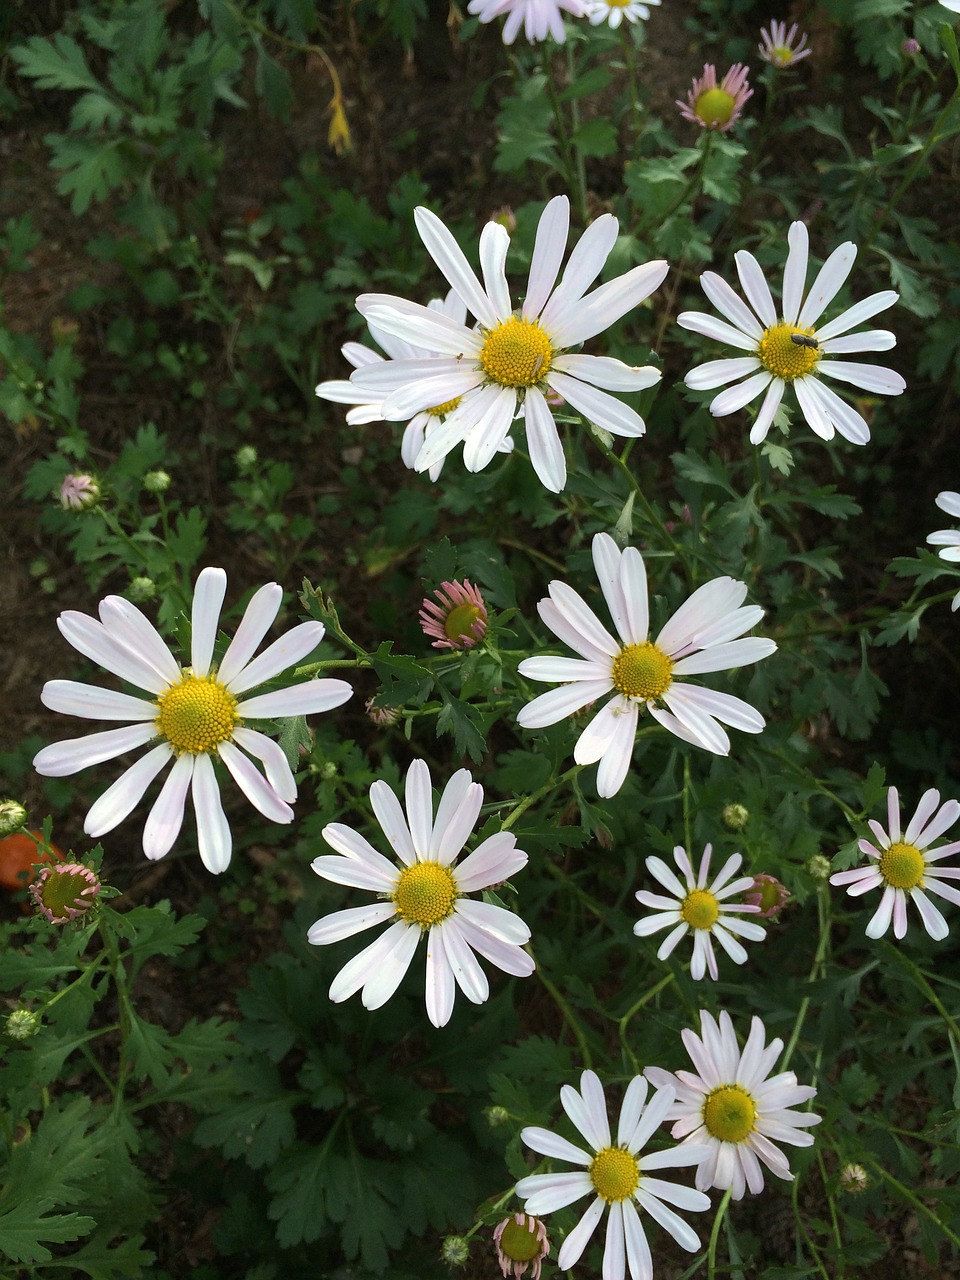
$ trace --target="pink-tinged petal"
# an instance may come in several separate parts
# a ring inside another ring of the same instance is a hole
[[[574,590],[558,579],[549,584],[550,596],[538,602],[538,612],[542,620],[561,640],[583,656],[590,660],[608,663],[620,653],[621,645],[616,642],[590,608]]]
[[[750,339],[750,349],[754,348],[763,335],[764,329],[754,314],[724,279],[716,273],[707,271],[700,276],[701,287],[710,301],[735,328],[741,336]],[[695,327],[684,323],[683,316],[678,316],[678,322],[684,327]],[[700,313],[683,313],[695,316]]]
[[[657,959],[664,961],[671,955],[680,941],[690,930],[690,926],[681,919],[674,928],[661,943],[657,952]]]
[[[126,770],[93,804],[87,814],[84,823],[84,833],[96,839],[112,830],[131,813],[143,797],[148,786],[175,755],[168,743],[160,743]]]
[[[242,618],[220,664],[217,674],[218,680],[233,691],[231,683],[241,672],[251,659],[277,617],[282,602],[283,592],[278,583],[268,583],[258,589],[250,600]],[[320,626],[323,634],[322,624],[315,624]]]
[[[695,390],[711,390],[749,376],[758,371],[762,366],[758,358],[754,356],[737,358],[727,358],[703,363],[690,370],[686,375],[684,381],[689,388]]]
[[[315,922],[309,929],[307,934],[308,942],[314,945],[326,945],[341,941],[391,919],[395,913],[395,905],[390,902],[380,902],[335,912]]]
[[[785,388],[785,384],[782,379],[774,378],[768,388],[762,404],[750,432],[749,438],[751,443],[755,445],[760,444],[765,439],[776,413],[781,403]]]
[[[926,825],[919,823],[920,830],[913,830],[919,814],[915,815],[908,830],[908,834],[905,838],[907,843],[912,843],[922,850],[952,826],[960,815],[960,804],[954,798],[945,802],[938,813]]]
[[[472,776],[468,770],[460,769],[449,779],[440,798],[429,846],[429,857],[448,864],[458,856],[476,823],[483,800],[483,787],[472,781]]]
[[[882,937],[886,932],[890,925],[893,915],[898,891],[888,886],[884,891],[877,910],[867,926],[866,935],[874,939]]]
[[[857,253],[857,246],[849,241],[843,243],[833,251],[823,265],[812,286],[797,318],[798,327],[803,328],[813,325],[842,287],[852,269]]]
[[[422,759],[414,759],[407,772],[405,782],[405,805],[407,817],[407,824],[418,861],[427,861],[430,856],[430,848],[433,825],[433,808],[432,789],[429,768]]]
[[[431,937],[428,941],[428,949],[434,945],[433,936],[438,932],[442,933],[447,960],[455,980],[467,999],[476,1004],[483,1004],[489,998],[489,985],[486,977],[475,956],[467,944],[455,914],[431,930]]]
[[[590,1165],[594,1157],[592,1153],[586,1152],[561,1136],[542,1128],[531,1126],[521,1130],[521,1138],[524,1144],[539,1154],[562,1160],[584,1168]]]
[[[752,401],[764,391],[771,381],[773,375],[767,369],[762,369],[743,382],[722,392],[710,403],[709,410],[714,417],[725,416],[739,410]]]
[[[565,374],[551,370],[547,378],[548,384],[589,421],[615,435],[630,438],[638,438],[646,432],[644,420],[629,406],[606,392]]]
[[[338,883],[369,889],[377,893],[392,894],[398,884],[400,873],[395,865],[369,845],[363,836],[342,824],[333,823],[324,827],[321,834],[326,843],[337,851],[338,856],[320,855],[311,865],[317,873]]]
[[[329,999],[339,1004],[364,987],[363,1002],[366,1008],[379,1007],[367,1003],[367,985],[380,977],[383,983],[373,993],[378,997],[386,991],[382,1004],[389,999],[407,971],[420,937],[419,929],[398,921],[349,961],[337,974],[330,986]]]
[[[560,1250],[557,1263],[560,1270],[568,1270],[578,1262],[590,1239],[603,1213],[605,1201],[597,1196],[582,1216],[579,1222],[566,1238]]]
[[[551,312],[549,324],[544,317],[543,323],[556,347],[568,348],[595,336],[608,328],[628,312],[635,308],[660,286],[669,270],[669,264],[661,259],[636,266],[627,272],[601,285],[585,298],[571,302],[555,315],[550,305],[544,310]]]
[[[427,208],[419,205],[414,212],[415,224],[426,248],[456,293],[464,302],[469,310],[485,328],[493,327],[506,316],[499,316],[484,291],[453,235],[440,219]],[[496,224],[487,224],[495,227],[495,233],[510,243],[505,228]]]
[[[181,669],[157,630],[146,616],[130,602],[120,596],[108,596],[101,602],[98,610],[103,624],[112,638],[124,646],[150,665],[165,683],[174,684],[181,678]]]
[[[57,623],[58,629],[71,646],[79,652],[107,670],[136,686],[156,695],[161,693],[170,685],[141,655],[131,650],[114,637],[100,622],[76,611],[65,611],[58,616]]]
[[[740,250],[735,255],[735,263],[741,285],[748,300],[764,326],[769,328],[777,324],[777,313],[767,284],[760,266],[755,257],[747,251]]]
[[[899,300],[899,295],[896,291],[889,290],[879,292],[853,305],[832,320],[817,329],[817,336],[822,345],[839,335],[844,333],[891,306]]]
[[[919,913],[925,929],[929,936],[937,941],[941,941],[948,936],[949,928],[946,920],[938,909],[920,889],[914,889],[910,895]]]
[[[527,977],[534,972],[535,964],[532,958],[518,946],[508,943],[476,926],[468,917],[458,910],[457,915],[458,926],[466,943],[474,950],[502,971],[512,976]]]
[[[146,743],[157,737],[155,727],[151,723],[130,725],[52,744],[44,748],[34,757],[33,767],[41,776],[58,777],[69,776],[84,769],[114,758]]]
[[[143,851],[148,858],[155,860],[163,857],[174,844],[182,826],[186,797],[189,790],[194,768],[194,757],[187,752],[177,758],[147,818],[142,837]]]
[[[549,726],[572,715],[586,705],[595,701],[609,691],[613,681],[608,680],[582,681],[551,690],[538,696],[524,706],[516,717],[519,727],[533,730]]]
[[[502,882],[524,867],[528,860],[527,854],[516,847],[516,838],[511,832],[500,832],[488,838],[456,868],[455,877],[459,892],[470,893]]]
[[[267,780],[257,769],[250,759],[230,741],[224,741],[218,745],[218,754],[242,792],[256,809],[270,821],[286,824],[293,820],[294,810],[279,797]]]
[[[196,821],[199,851],[203,863],[212,874],[220,874],[226,870],[231,860],[232,840],[230,828],[222,807],[220,792],[212,760],[208,754],[199,754],[195,760],[192,777],[192,795]]]
[[[526,394],[524,402],[524,424],[528,450],[534,470],[538,478],[547,490],[559,494],[565,486],[567,475],[565,458],[556,423],[543,395],[537,387],[530,387]]]
[[[629,392],[647,389],[655,385],[661,380],[662,372],[654,366],[630,366],[618,359],[579,354],[575,355],[565,354],[555,358],[550,367],[594,386],[610,391]]]
[[[274,740],[259,732],[239,724],[233,731],[233,741],[251,755],[260,760],[263,765],[267,780],[280,798],[291,805],[297,797],[297,785],[293,774],[282,750]]]
[[[524,1200],[524,1207],[528,1213],[547,1214],[565,1207],[586,1195],[593,1193],[593,1186],[587,1172],[569,1171],[561,1173],[528,1176],[518,1181],[515,1189],[518,1196]],[[522,1130],[521,1137],[528,1131]]]
[[[566,246],[569,228],[569,199],[565,196],[557,196],[547,203],[539,220],[531,263],[529,271],[527,288],[520,317],[527,322],[536,320],[550,296],[554,286]]]
[[[581,1072],[580,1093],[571,1085],[562,1086],[560,1095],[563,1108],[570,1120],[595,1151],[599,1151],[610,1145],[611,1137],[605,1098],[602,1086],[596,1074],[590,1069]]]
[[[788,242],[789,250],[784,271],[782,298],[783,316],[785,323],[795,326],[802,302],[808,264],[808,251],[809,239],[806,225],[800,221],[794,221],[788,231]]]
[[[49,709],[62,714],[67,714],[89,719],[140,721],[155,720],[158,714],[157,705],[124,693],[68,680],[54,680],[44,683],[39,700]]]
[[[458,915],[470,921],[472,925],[486,934],[499,939],[514,946],[522,946],[530,940],[530,930],[523,920],[512,912],[493,903],[462,897],[457,901],[456,910]]]
[[[443,932],[435,927],[428,932],[427,939],[425,1002],[428,1019],[436,1027],[440,1028],[448,1023],[453,1011],[456,989],[452,964],[447,954]]]
[[[268,681],[304,659],[316,649],[323,637],[325,628],[322,623],[309,621],[297,625],[270,645],[259,656],[248,663],[229,681],[224,681],[231,693],[237,696]]]
[[[271,719],[299,715],[307,715],[325,712],[343,704],[353,693],[352,687],[343,680],[319,678],[244,700],[237,704],[237,712],[243,719]]]
[[[202,677],[208,675],[213,654],[222,605],[225,595],[227,579],[225,571],[220,568],[208,567],[201,571],[195,584],[191,615],[191,664],[194,675]]]
[[[931,873],[926,878],[924,882],[927,891],[941,897],[955,905],[960,905],[960,891],[951,886],[942,882],[939,875],[946,875],[946,870],[935,876]],[[952,869],[954,875],[960,876],[960,869]]]

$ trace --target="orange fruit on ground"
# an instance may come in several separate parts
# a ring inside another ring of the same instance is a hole
[[[53,862],[63,858],[60,850],[52,845],[53,853],[46,853],[39,849],[34,839],[26,831],[22,831],[0,838],[0,887],[11,892],[26,888],[33,878],[33,866],[39,862]],[[34,830],[31,834],[40,839],[41,833]]]

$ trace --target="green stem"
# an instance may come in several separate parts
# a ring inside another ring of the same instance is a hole
[[[715,1280],[716,1274],[716,1256],[721,1226],[732,1196],[732,1190],[728,1189],[724,1194],[716,1213],[709,1242],[707,1256],[707,1274],[708,1280]]]
[[[501,823],[501,831],[508,831],[527,809],[554,791],[560,788],[563,784],[577,776],[585,766],[575,765],[557,778],[551,780],[535,792],[526,797],[517,804],[506,819]]]
[[[811,983],[823,977],[826,969],[825,961],[830,941],[830,899],[825,883],[821,881],[818,885],[817,898],[819,934],[818,943],[808,979]],[[802,1000],[794,1024],[779,1070],[785,1071],[795,1050],[812,997],[806,994]]]
[[[575,198],[575,204],[580,221],[584,226],[587,220],[583,197],[582,188],[578,189],[576,178],[576,168],[573,158],[571,144],[561,105],[553,82],[551,56],[548,52],[546,44],[541,44],[541,58],[547,91],[554,117],[563,166],[562,176]]]
[[[539,964],[536,970],[538,978],[559,1009],[566,1023],[575,1037],[579,1046],[584,1067],[589,1069],[592,1065],[592,1056],[585,1036],[569,1004],[554,983],[548,979]]]
[[[960,1237],[953,1231],[906,1186],[893,1176],[888,1170],[868,1156],[864,1157],[872,1171],[904,1198],[917,1212],[925,1217],[932,1223],[949,1239],[954,1246],[960,1247]]]
[[[618,1034],[621,1046],[623,1050],[633,1064],[634,1071],[638,1070],[638,1061],[628,1045],[626,1039],[627,1027],[637,1013],[675,980],[675,974],[670,972],[646,992],[618,1021]]]
[[[662,226],[673,213],[684,204],[702,184],[702,178],[713,142],[714,134],[712,130],[704,130],[698,141],[700,154],[693,173],[675,200],[663,210],[656,213],[656,222]],[[641,218],[633,229],[633,235],[640,237],[647,230],[647,219]]]

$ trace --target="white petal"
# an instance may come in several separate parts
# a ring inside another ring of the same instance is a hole
[[[532,1175],[519,1180],[516,1186],[516,1194],[524,1200],[524,1207],[529,1213],[544,1214],[556,1211],[593,1192],[593,1185],[587,1173],[578,1171],[541,1175]],[[521,1131],[521,1138],[526,1133],[526,1129]]]
[[[686,656],[675,663],[673,670],[674,676],[698,674],[741,667],[759,661],[775,652],[777,647],[774,641],[759,637],[749,637],[714,646]]]
[[[637,705],[618,695],[608,701],[593,718],[582,732],[575,747],[574,758],[578,764],[592,764],[597,762],[620,736],[621,725],[635,732],[638,714]]]
[[[377,779],[370,788],[370,801],[379,824],[394,851],[407,866],[413,865],[417,860],[417,853],[400,803],[393,791],[384,781]]]
[[[157,630],[146,616],[130,602],[120,596],[108,596],[100,604],[99,611],[103,624],[112,637],[150,665],[165,682],[173,684],[180,679],[181,669]]]
[[[224,681],[232,695],[237,696],[273,678],[302,660],[318,646],[324,635],[323,623],[309,621],[297,625],[270,645],[256,658],[246,663],[232,679]]]
[[[736,358],[726,358],[707,362],[694,368],[687,373],[684,380],[686,386],[694,390],[705,390],[714,389],[753,374],[762,367],[758,358],[753,356]]]
[[[735,262],[740,281],[748,300],[764,326],[769,328],[777,323],[777,316],[771,295],[761,268],[755,257],[747,251],[742,250],[735,253]]]
[[[528,858],[526,853],[516,847],[516,838],[511,832],[499,832],[488,838],[456,868],[455,877],[460,893],[468,893],[487,888],[508,879],[527,864]]]
[[[419,205],[414,212],[415,224],[424,244],[443,274],[470,311],[485,328],[493,328],[504,316],[499,316],[481,286],[476,276],[452,234],[440,219],[427,208]],[[501,236],[509,243],[509,238],[504,227],[494,224]]]
[[[220,792],[211,758],[207,753],[196,756],[192,778],[192,795],[196,819],[199,850],[204,865],[214,874],[219,874],[226,870],[231,860],[232,842],[230,828],[222,807]]]
[[[519,977],[531,976],[535,968],[534,960],[521,947],[504,941],[500,938],[484,931],[477,926],[458,909],[457,914],[458,925],[466,942],[470,947],[505,973]]]
[[[33,767],[41,776],[58,777],[69,776],[84,769],[111,759],[135,748],[144,745],[156,737],[155,727],[152,723],[131,725],[52,744],[44,748],[34,757]]]
[[[221,609],[225,595],[227,579],[225,571],[220,568],[208,567],[201,571],[195,584],[191,615],[191,666],[195,675],[202,677],[208,675],[215,644]]]
[[[297,784],[282,749],[275,741],[260,732],[238,724],[233,730],[233,741],[251,755],[260,760],[263,765],[267,780],[280,798],[291,805],[297,797]]]
[[[511,387],[499,388],[495,397],[490,399],[481,415],[465,438],[463,454],[464,464],[469,472],[478,473],[486,467],[501,447],[510,430],[516,409],[517,398],[515,389]],[[422,470],[420,454],[416,463],[417,470]]]
[[[591,422],[616,435],[634,438],[642,436],[646,429],[644,421],[636,411],[609,394],[565,374],[551,370],[546,382],[552,387]]]
[[[71,646],[94,662],[138,687],[156,695],[162,692],[170,685],[141,655],[129,649],[111,634],[102,623],[79,612],[70,610],[62,612],[56,622],[61,633]]]
[[[560,1270],[567,1270],[574,1266],[581,1256],[589,1241],[603,1213],[605,1202],[598,1195],[585,1212],[576,1227],[569,1233],[561,1247],[557,1263]]]
[[[785,384],[782,379],[774,378],[769,385],[763,402],[751,429],[749,437],[751,443],[757,445],[765,439],[781,402],[785,388]]]
[[[584,1151],[559,1135],[545,1129],[531,1126],[523,1129],[521,1133],[521,1139],[530,1148],[540,1154],[563,1160],[578,1166],[585,1167],[589,1166],[594,1158],[593,1154]]]
[[[462,849],[478,818],[483,798],[483,787],[473,782],[469,770],[460,769],[450,778],[443,790],[437,810],[429,846],[429,857],[448,864],[454,860]]]
[[[148,858],[155,860],[163,857],[173,845],[182,826],[186,796],[189,789],[194,767],[194,756],[184,753],[176,759],[147,818],[142,837],[143,851]]]
[[[250,660],[275,620],[282,602],[283,590],[277,583],[268,583],[258,589],[250,600],[242,618],[220,664],[217,674],[218,680],[233,691],[231,684]]]
[[[829,417],[836,430],[846,439],[855,444],[865,444],[870,438],[869,427],[861,415],[843,400],[826,384],[816,379],[809,379],[809,389]],[[806,384],[806,380],[793,384],[797,387]]]
[[[538,388],[532,386],[526,393],[524,404],[524,424],[529,455],[536,475],[547,490],[559,494],[565,486],[567,475],[564,453],[555,421],[548,405]]]
[[[485,293],[495,313],[503,318],[509,316],[512,309],[510,295],[505,273],[506,256],[509,245],[509,236],[502,224],[490,220],[484,227],[481,233],[479,245],[479,255]]]
[[[596,615],[576,592],[559,580],[549,583],[549,598],[538,602],[538,612],[542,620],[559,638],[586,658],[599,661],[615,658],[620,652],[621,647],[600,622]]]
[[[523,920],[512,912],[491,903],[468,898],[462,898],[457,903],[456,912],[486,934],[499,939],[514,946],[521,946],[530,940],[530,930]],[[504,835],[509,833],[498,833]]]
[[[733,326],[707,313],[693,312],[684,312],[677,315],[677,322],[682,327],[743,350],[757,352],[758,342],[763,332],[762,328],[757,324],[757,337],[749,336]]]
[[[643,390],[655,385],[662,379],[661,371],[654,366],[630,366],[615,358],[576,354],[563,354],[553,361],[552,368],[595,386],[608,390],[625,392]]]
[[[433,822],[433,805],[431,781],[429,769],[423,759],[414,759],[408,769],[405,781],[405,804],[408,826],[418,860],[425,861],[429,859]]]
[[[386,921],[395,915],[396,909],[392,902],[378,902],[363,906],[335,912],[317,921],[309,928],[307,936],[308,942],[314,945],[328,945],[348,938]]]
[[[428,1018],[433,1025],[439,1028],[445,1026],[452,1015],[454,1005],[456,989],[452,967],[447,954],[442,931],[438,929],[431,929],[427,936],[427,951],[425,1001]]]
[[[569,199],[565,196],[557,196],[547,203],[539,220],[528,278],[528,283],[521,314],[525,321],[535,320],[540,314],[553,288],[565,250],[569,227]]]
[[[95,840],[112,830],[129,815],[140,801],[151,782],[175,755],[168,743],[160,743],[126,770],[93,804],[87,814],[84,823],[84,832]]]
[[[857,252],[856,244],[848,241],[841,244],[825,261],[812,286],[797,318],[797,325],[801,328],[813,326],[826,307],[839,291],[851,271]]]
[[[817,336],[822,344],[849,330],[891,306],[899,300],[899,294],[892,290],[879,292],[853,305],[828,323],[817,329]]]
[[[259,719],[270,719],[298,715],[306,715],[328,711],[344,703],[352,694],[352,687],[342,680],[319,678],[238,702],[237,712],[242,718]]]
[[[598,794],[605,799],[611,797],[619,792],[631,764],[636,734],[637,710],[635,706],[631,706],[629,710],[615,719],[615,731],[600,761],[597,778]]]
[[[523,659],[518,666],[518,672],[526,678],[543,682],[563,683],[590,680],[606,680],[613,686],[609,674],[610,663],[607,659],[602,663],[587,660],[546,655],[546,656]]]
[[[450,968],[455,980],[467,999],[476,1004],[483,1004],[489,998],[489,984],[483,971],[461,932],[456,913],[430,931],[428,942],[428,955],[430,947],[434,945],[434,935],[439,932],[443,934],[443,943]]]
[[[76,682],[63,680],[53,680],[45,683],[40,695],[43,705],[56,712],[90,719],[140,721],[155,720],[158,714],[157,705],[124,693]]]
[[[700,278],[700,283],[707,297],[726,319],[742,334],[758,342],[763,336],[764,328],[744,302],[723,278],[716,273],[708,271],[703,273]],[[678,316],[678,323],[683,323]]]
[[[782,297],[783,317],[786,324],[795,325],[801,307],[808,265],[808,249],[809,239],[806,225],[800,221],[796,221],[790,225],[788,233],[789,250],[784,272]]]
[[[610,1145],[611,1137],[605,1098],[602,1086],[596,1074],[590,1069],[581,1072],[579,1093],[573,1086],[565,1085],[561,1088],[561,1104],[570,1120],[595,1151],[600,1151]]]
[[[590,703],[595,701],[609,691],[613,682],[609,679],[590,681],[579,681],[541,694],[525,705],[517,715],[517,724],[524,728],[531,729],[543,728],[566,718]]]
[[[767,369],[762,369],[741,383],[722,392],[710,403],[709,410],[713,416],[725,416],[742,408],[756,398],[771,382],[772,374]]]
[[[266,779],[246,756],[231,741],[222,741],[218,747],[218,754],[241,790],[254,807],[266,818],[277,823],[289,823],[294,817],[293,809],[280,798]]]
[[[688,685],[672,686],[671,692],[680,693],[686,703],[695,705],[702,711],[722,722],[744,732],[755,733],[761,732],[765,726],[764,718],[750,704],[732,695],[704,687]]]
[[[550,306],[544,311],[551,311],[550,321],[543,320],[555,346],[568,348],[593,337],[609,327],[648,297],[663,282],[670,265],[663,259],[636,266],[629,271],[601,285],[584,299],[573,301],[555,316]]]

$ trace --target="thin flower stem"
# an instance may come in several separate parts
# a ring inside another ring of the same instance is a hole
[[[579,774],[585,766],[575,765],[557,778],[551,780],[535,792],[526,797],[517,804],[506,819],[501,823],[501,831],[508,831],[526,810]]]
[[[664,541],[678,558],[681,558],[682,550],[680,545],[673,537],[642,490],[638,481],[623,458],[619,456],[597,436],[593,435],[594,441],[605,457],[621,471],[634,491],[650,523],[658,530]]]
[[[800,1179],[795,1179],[791,1185],[791,1197],[795,1220],[806,1244],[812,1256],[814,1264],[824,1280],[837,1280],[836,1276],[832,1278],[824,1266],[819,1250],[813,1240],[806,1226],[806,1213],[800,1208],[799,1201]]]
[[[716,1274],[716,1256],[721,1226],[732,1196],[732,1189],[727,1189],[718,1207],[714,1220],[708,1247],[707,1258],[707,1274],[708,1280],[715,1280]]]
[[[556,986],[545,974],[541,966],[537,964],[536,973],[540,981],[559,1009],[564,1019],[574,1036],[579,1046],[584,1068],[592,1068],[592,1055],[584,1033],[577,1020],[569,1004]]]
[[[578,189],[575,176],[575,167],[566,123],[553,81],[551,58],[545,46],[541,45],[541,58],[549,100],[553,111],[563,168],[563,176],[570,190],[574,193],[577,213],[582,224],[586,225],[586,215],[582,188]]]
[[[683,808],[683,818],[685,845],[688,856],[692,859],[692,833],[690,797],[691,786],[690,765],[689,756],[684,756]]]
[[[954,1246],[960,1247],[960,1237],[953,1231],[937,1216],[935,1212],[926,1206],[915,1193],[891,1174],[879,1163],[864,1154],[863,1158],[869,1166],[871,1170],[907,1201],[917,1212],[925,1217],[932,1223],[949,1239]]]
[[[623,45],[634,131],[638,139],[642,131],[642,125],[637,74],[637,50],[629,22],[622,22],[620,28],[621,43]]]
[[[818,944],[807,981],[812,983],[823,977],[826,970],[826,959],[830,942],[830,897],[825,883],[821,881],[818,885],[817,901],[819,933]],[[779,1069],[785,1072],[795,1049],[812,998],[808,995],[803,997]]]
[[[816,1146],[816,1158],[827,1200],[828,1208],[830,1215],[836,1253],[834,1264],[837,1268],[835,1280],[844,1280],[845,1270],[843,1241],[841,1234],[833,1196],[827,1191],[828,1177],[820,1146]]]
[[[700,155],[693,173],[675,200],[665,210],[657,212],[656,221],[661,227],[673,213],[684,204],[691,196],[702,184],[702,178],[713,142],[714,132],[710,129],[702,131],[698,143]],[[647,227],[647,219],[641,218],[632,230],[632,234],[640,238]]]
[[[670,972],[646,992],[618,1021],[618,1034],[621,1046],[633,1065],[634,1072],[639,1071],[639,1062],[627,1043],[626,1037],[627,1027],[634,1016],[663,990],[676,980],[674,972]]]
[[[960,1051],[960,1029],[918,966],[898,949],[884,940],[881,945],[890,958],[906,971],[918,989],[930,1002],[937,1011],[945,1025],[956,1049]]]

